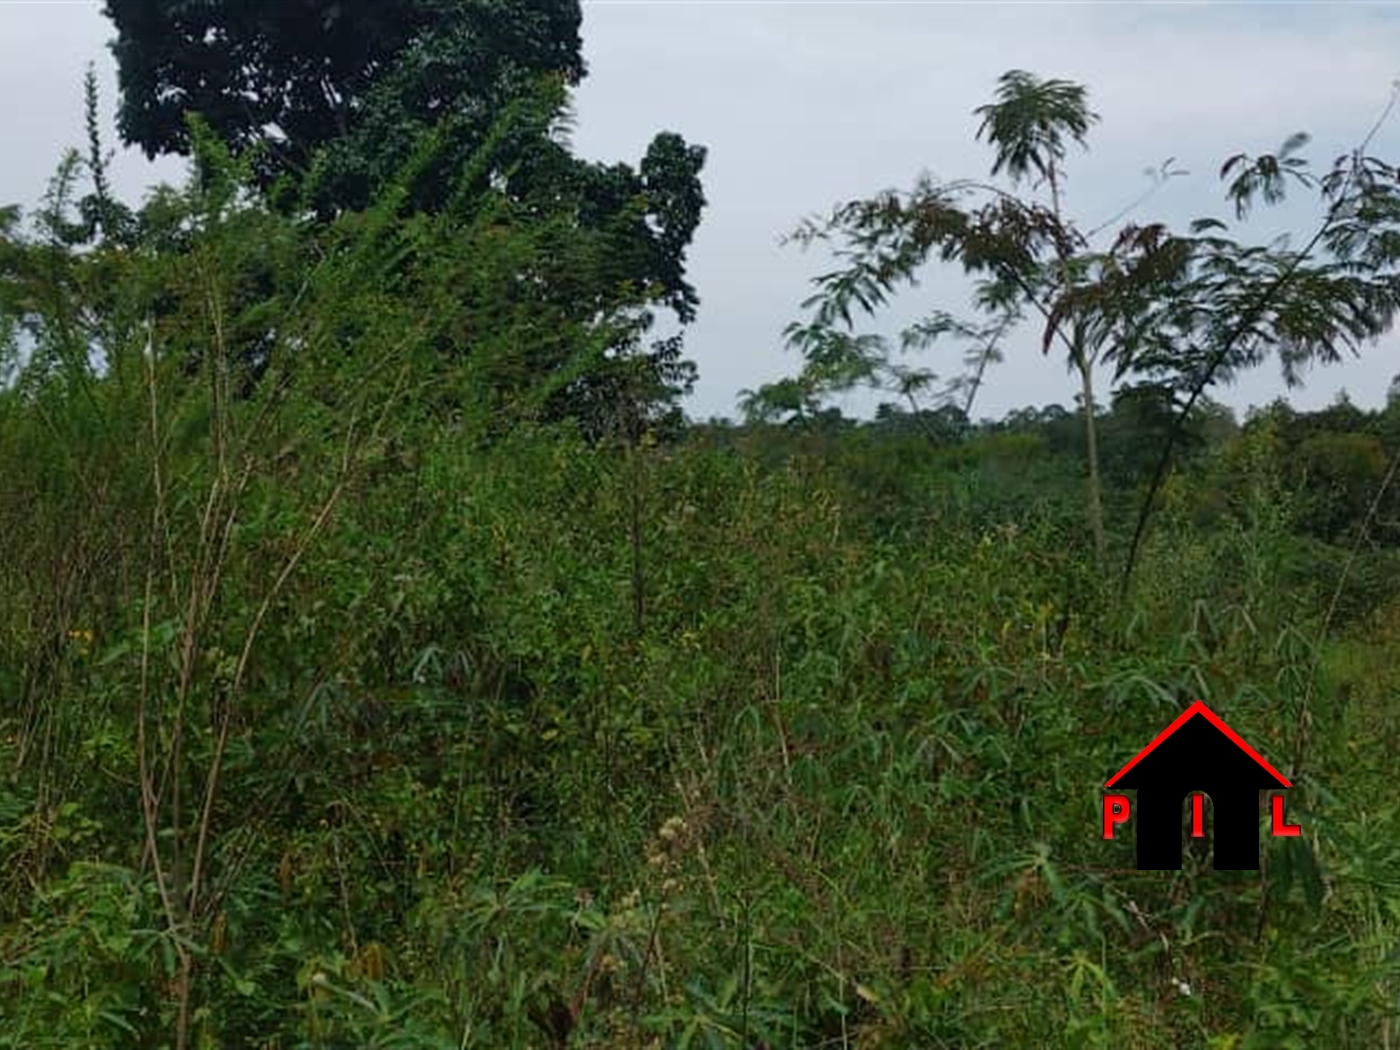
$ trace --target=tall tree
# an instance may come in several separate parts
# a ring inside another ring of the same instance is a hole
[[[1061,293],[1072,285],[1075,249],[1084,243],[1076,230],[1066,222],[1061,197],[1066,149],[1070,141],[1084,148],[1088,130],[1100,117],[1088,109],[1086,89],[1081,85],[1055,79],[1041,80],[1024,71],[1011,71],[1002,76],[996,102],[978,108],[975,113],[983,118],[978,133],[979,140],[984,138],[996,149],[991,175],[1005,172],[1015,187],[1028,182],[1047,185],[1050,193],[1049,238],[1058,270],[1049,283],[1052,296],[1056,283]],[[1094,369],[1100,347],[1088,340],[1085,326],[1076,319],[1069,326],[1064,338],[1070,367],[1078,373],[1081,385],[1081,405],[1089,467],[1089,512],[1096,553],[1102,558],[1105,545],[1094,379]],[[1030,291],[1034,274],[1012,274],[1016,281]]]
[[[699,177],[706,151],[669,131],[656,136],[638,166],[584,162],[569,150],[567,88],[584,77],[578,0],[107,0],[105,9],[115,26],[121,96],[119,126],[124,139],[152,154],[191,152],[188,115],[195,112],[236,157],[247,161],[261,190],[281,209],[325,218],[365,208],[391,185],[428,135],[436,148],[406,188],[409,208],[437,212],[460,204],[461,197],[501,189],[532,218],[563,217],[560,238],[580,234],[562,254],[576,264],[535,275],[537,293],[585,318],[605,316],[620,300],[669,309],[683,325],[693,320],[699,298],[685,276],[685,257],[705,204]],[[554,415],[578,415],[567,402],[578,399],[590,430],[603,403],[631,417],[652,414],[656,399],[670,412],[694,373],[674,340],[645,343],[654,314],[642,308],[590,373],[575,373],[552,403]],[[556,354],[539,356],[533,378],[542,381],[566,368]],[[502,115],[523,102],[540,110],[535,118],[502,122]]]
[[[120,71],[119,128],[124,139],[152,156],[191,151],[186,115],[196,111],[237,155],[257,150],[256,172],[267,187],[285,178],[298,185],[310,177],[319,152],[328,151],[317,185],[323,206],[362,207],[412,149],[416,131],[456,109],[481,136],[505,103],[538,75],[555,74],[574,84],[585,74],[580,37],[581,10],[577,0],[386,0],[106,0],[105,11],[118,31],[112,47]]]
[[[1286,380],[1296,382],[1307,365],[1335,361],[1388,329],[1400,304],[1400,200],[1393,168],[1358,152],[1340,159],[1328,177],[1314,179],[1297,153],[1308,138],[1296,134],[1275,154],[1233,156],[1220,172],[1241,221],[1255,203],[1278,204],[1290,185],[1318,190],[1328,215],[1316,236],[1299,251],[1278,242],[1263,247],[1234,240],[1220,219],[1198,219],[1187,234],[1174,234],[1162,223],[1084,230],[1063,210],[1064,160],[1069,144],[1082,143],[1094,119],[1082,86],[1014,71],[1003,75],[995,102],[980,109],[979,135],[997,150],[991,174],[1010,177],[1012,189],[977,180],[939,182],[924,177],[909,194],[890,191],[840,206],[826,221],[808,221],[795,235],[802,244],[840,238],[842,268],[816,278],[819,291],[804,304],[814,312],[810,323],[790,326],[790,338],[806,357],[805,375],[866,379],[871,373],[871,337],[851,335],[853,306],[874,314],[900,286],[914,285],[926,262],[954,262],[979,279],[978,302],[998,334],[1026,314],[1041,318],[1043,351],[1060,346],[1081,381],[1081,403],[1090,471],[1087,509],[1098,553],[1104,549],[1093,374],[1101,364],[1113,367],[1115,380],[1136,375],[1179,395],[1178,422],[1169,433],[1134,536],[1129,568],[1176,434],[1208,387],[1259,364],[1276,351]],[[945,312],[935,310],[931,331],[950,332]],[[1049,199],[1014,194],[1027,180]],[[1167,162],[1159,177],[1176,174]]]
[[[832,358],[851,363],[853,348],[873,346],[868,337],[849,341],[835,331],[837,323],[849,328],[851,304],[873,312],[900,283],[914,284],[916,271],[936,252],[979,277],[977,305],[991,316],[984,326],[957,321],[939,309],[903,335],[904,349],[925,348],[944,335],[973,336],[972,373],[957,381],[959,389],[980,387],[987,364],[999,358],[1001,340],[1028,308],[1050,319],[1052,304],[1074,284],[1088,240],[1064,213],[1065,160],[1069,145],[1085,146],[1088,131],[1099,118],[1090,108],[1084,86],[1015,70],[1001,76],[995,101],[974,111],[982,119],[976,135],[995,150],[990,176],[1006,175],[1012,189],[971,181],[940,184],[924,178],[907,198],[893,192],[844,205],[826,223],[806,223],[795,238],[805,244],[837,234],[846,238],[848,268],[817,278],[820,291],[803,305],[817,308],[812,324],[790,326],[789,338],[808,358],[830,372]],[[1102,557],[1105,546],[1094,381],[1100,350],[1088,327],[1077,320],[1054,333],[1081,382],[1080,404],[1089,459],[1088,514],[1096,552]],[[1011,192],[1026,187],[1048,190],[1047,203]],[[865,379],[875,369],[847,366],[844,373]]]

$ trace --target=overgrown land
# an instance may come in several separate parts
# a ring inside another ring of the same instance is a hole
[[[990,157],[989,175],[851,201],[795,233],[836,253],[789,332],[796,375],[745,396],[745,422],[696,424],[678,410],[695,370],[657,321],[696,315],[684,257],[702,215],[704,149],[665,131],[635,165],[579,161],[568,147],[568,89],[583,76],[576,2],[153,3],[108,0],[121,76],[120,137],[151,152],[189,156],[189,179],[129,205],[114,198],[92,80],[88,146],[63,161],[41,209],[0,215],[0,1047],[767,1047],[1389,1048],[1400,1043],[1400,788],[1393,770],[1400,739],[1400,389],[1381,410],[1268,408],[1239,420],[1211,394],[1245,369],[1281,366],[1289,378],[1373,345],[1400,306],[1400,181],[1368,143],[1314,175],[1301,138],[1224,164],[1224,213],[1178,231],[1146,219],[1151,199],[1113,228],[1085,230],[1062,207],[1071,164],[1096,122],[1084,86],[1012,71],[970,125],[969,155]],[[1287,810],[1304,835],[1264,841],[1261,871],[1217,873],[1194,842],[1180,872],[1136,872],[1131,835],[1102,840],[1101,783],[1186,706],[1202,699],[1294,781]],[[1080,400],[978,422],[976,398],[1019,328],[1076,374]],[[967,277],[969,312],[944,304],[895,338],[860,333],[917,274],[943,266]],[[1250,218],[1286,197],[1318,204],[1311,241],[1254,243]],[[831,394],[863,384],[890,392],[876,419],[860,422],[827,408]],[[949,383],[922,369],[949,345],[967,369]]]

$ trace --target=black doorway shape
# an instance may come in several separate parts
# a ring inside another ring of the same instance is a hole
[[[1105,787],[1136,790],[1136,834],[1137,868],[1144,870],[1180,870],[1182,863],[1181,815],[1183,799],[1193,792],[1204,792],[1211,800],[1213,830],[1214,870],[1257,870],[1259,866],[1259,791],[1292,785],[1202,702],[1197,701],[1108,781]]]

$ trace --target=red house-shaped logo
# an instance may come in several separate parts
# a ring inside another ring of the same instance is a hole
[[[1114,826],[1125,822],[1135,807],[1137,817],[1136,842],[1138,869],[1180,869],[1182,861],[1182,803],[1187,794],[1202,793],[1211,799],[1214,822],[1214,870],[1253,870],[1259,867],[1259,791],[1291,788],[1291,783],[1200,701],[1194,703],[1106,783],[1105,788],[1137,789],[1136,807],[1131,806],[1126,796],[1118,794],[1104,796],[1104,838],[1112,838]],[[1273,796],[1273,835],[1298,835],[1300,828],[1283,824],[1283,797]],[[1193,835],[1203,836],[1203,798],[1194,799]]]

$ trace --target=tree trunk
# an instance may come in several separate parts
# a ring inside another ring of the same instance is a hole
[[[1102,567],[1105,557],[1105,540],[1102,501],[1102,486],[1099,459],[1092,371],[1093,363],[1084,356],[1080,334],[1076,332],[1074,338],[1075,364],[1080,372],[1089,472],[1088,510],[1093,538],[1096,560]]]
[[[1092,375],[1093,361],[1085,355],[1082,327],[1076,322],[1073,329],[1071,343],[1072,362],[1080,373],[1089,473],[1088,509],[1097,564],[1101,569],[1105,561],[1105,541],[1102,502],[1102,489],[1100,473]],[[1052,165],[1047,173],[1051,194],[1052,210],[1058,224],[1061,220],[1061,201],[1057,169]],[[1071,286],[1069,260],[1062,250],[1060,256],[1061,280],[1062,291],[1068,292]]]

